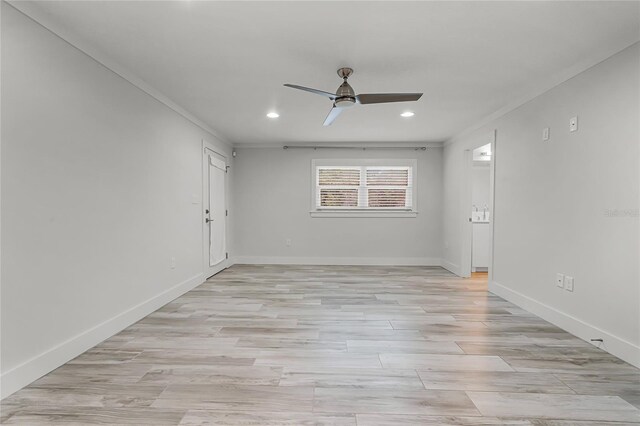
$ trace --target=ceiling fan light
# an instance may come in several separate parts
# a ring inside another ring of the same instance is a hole
[[[270,112],[265,115],[269,118],[274,119],[279,117],[279,114],[275,112]]]
[[[406,112],[401,113],[401,116],[407,118],[412,117],[416,114],[415,113],[410,111],[406,111]]]
[[[335,106],[340,108],[344,108],[353,106],[355,103],[355,98],[347,97],[343,98],[339,98],[335,100]]]

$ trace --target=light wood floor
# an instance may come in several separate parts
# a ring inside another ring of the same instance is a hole
[[[564,425],[620,425],[640,422],[640,371],[488,292],[483,274],[464,281],[439,268],[396,267],[234,266],[2,402],[2,422],[8,424],[39,425],[43,424],[230,425]]]

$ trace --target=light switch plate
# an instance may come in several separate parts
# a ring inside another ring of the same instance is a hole
[[[570,276],[565,276],[564,282],[564,286],[567,291],[572,292],[573,292],[574,288],[574,278]]]
[[[565,276],[562,274],[558,273],[556,277],[556,285],[561,288],[564,288],[564,282]]]
[[[544,128],[543,131],[542,137],[543,141],[548,141],[550,137],[550,128],[548,127],[546,128]]]
[[[578,117],[576,116],[571,118],[570,117],[569,130],[570,132],[574,132],[578,130]]]

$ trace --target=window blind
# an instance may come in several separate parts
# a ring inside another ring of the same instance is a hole
[[[411,210],[413,206],[413,169],[409,166],[318,166],[315,173],[316,181],[316,209],[346,209]]]

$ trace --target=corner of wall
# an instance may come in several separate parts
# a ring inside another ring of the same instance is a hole
[[[445,259],[442,259],[440,265],[441,267],[458,276],[460,276],[460,269],[459,265],[453,263]]]
[[[601,349],[639,368],[640,368],[640,347],[635,345],[608,332],[545,304],[496,282],[492,280],[489,284],[489,291],[494,294],[524,309],[561,328],[581,339],[589,343],[591,338],[602,338],[604,341]]]
[[[180,296],[201,284],[204,280],[203,274],[200,273],[133,307],[79,334],[3,373],[0,377],[0,400],[8,396],[69,361],[108,338],[114,335]]]

